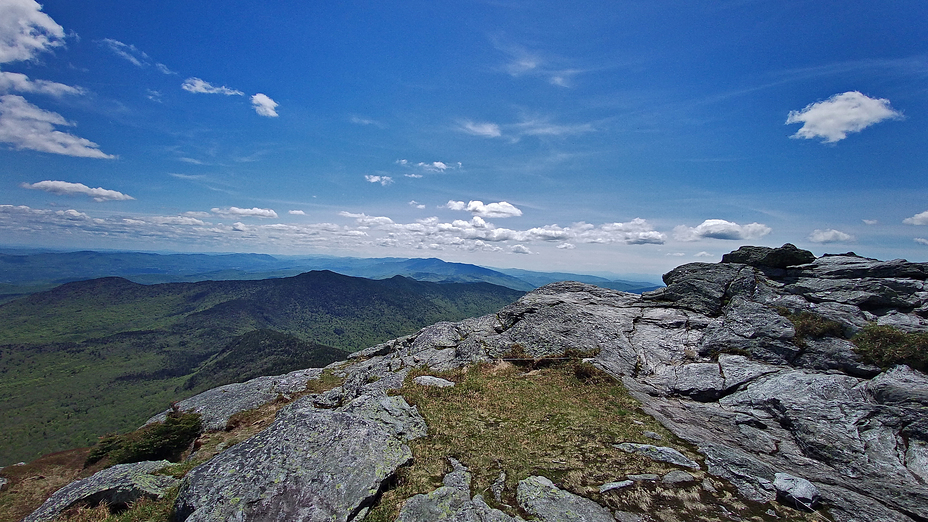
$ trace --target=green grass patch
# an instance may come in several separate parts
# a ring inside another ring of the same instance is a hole
[[[841,338],[845,338],[845,329],[843,325],[835,321],[827,319],[821,316],[808,311],[801,311],[798,313],[793,313],[783,307],[779,307],[775,310],[782,316],[787,318],[794,325],[795,335],[793,342],[800,347],[806,347],[808,340],[829,336]]]
[[[924,373],[928,373],[928,333],[924,332],[913,333],[905,332],[890,326],[880,325],[870,323],[859,331],[851,340],[856,346],[856,350],[865,362],[887,369],[899,364],[904,364]]]
[[[672,467],[614,449],[612,445],[623,441],[650,442],[641,433],[647,429],[671,439],[670,434],[653,419],[640,411],[637,403],[616,380],[587,363],[569,361],[526,372],[508,363],[478,366],[435,374],[455,382],[457,386],[445,388],[424,387],[413,384],[411,379],[428,372],[412,371],[400,393],[412,404],[416,405],[430,427],[428,436],[411,442],[415,463],[399,471],[396,489],[387,492],[365,520],[394,520],[404,499],[419,493],[427,493],[440,486],[444,474],[450,470],[448,456],[460,460],[473,474],[473,493],[483,493],[488,502],[494,502],[488,489],[503,471],[506,476],[503,504],[514,506],[517,481],[532,475],[543,475],[575,492],[593,498],[598,495],[598,486],[630,473],[668,471]],[[512,514],[514,510],[501,506]]]

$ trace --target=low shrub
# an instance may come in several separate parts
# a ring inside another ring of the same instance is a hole
[[[101,439],[88,456],[84,466],[91,465],[104,458],[108,458],[111,464],[117,464],[162,459],[176,461],[202,431],[202,422],[199,414],[191,413],[170,412],[163,422],[154,423],[127,434],[107,436]]]
[[[924,373],[928,373],[928,332],[911,333],[902,331],[890,326],[880,325],[870,323],[851,339],[856,346],[856,350],[865,362],[871,363],[886,369],[899,364],[905,364]]]

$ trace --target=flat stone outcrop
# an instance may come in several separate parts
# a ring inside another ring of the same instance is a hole
[[[364,513],[382,488],[383,483],[412,458],[411,450],[403,443],[406,438],[422,435],[414,428],[396,428],[415,411],[399,397],[382,398],[388,403],[368,399],[366,405],[347,408],[343,411],[319,409],[312,405],[311,397],[304,397],[283,409],[270,427],[249,439],[232,447],[191,471],[183,480],[175,507],[176,521],[275,520],[304,521],[352,521]]]
[[[111,506],[125,506],[142,498],[159,499],[163,497],[167,490],[176,485],[179,481],[174,477],[153,474],[171,464],[167,461],[145,461],[134,463],[116,465],[96,473],[90,477],[73,482],[56,492],[35,511],[24,519],[23,522],[44,522],[54,520],[64,511],[79,503],[94,505],[105,503]]]
[[[295,371],[284,375],[259,377],[242,383],[234,383],[215,388],[178,402],[176,405],[180,411],[199,413],[205,430],[220,430],[225,428],[231,416],[237,413],[255,408],[272,401],[282,395],[287,396],[304,390],[308,380],[315,379],[321,375],[323,369],[308,369]],[[147,420],[146,425],[155,422],[163,421],[171,410],[167,410]]]

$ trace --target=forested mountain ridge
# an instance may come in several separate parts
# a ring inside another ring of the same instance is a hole
[[[314,271],[287,278],[145,285],[114,277],[73,282],[0,305],[0,413],[8,420],[0,438],[0,465],[25,460],[54,450],[89,444],[107,432],[134,428],[157,410],[204,387],[227,383],[229,376],[252,377],[251,370],[230,368],[230,360],[271,374],[288,371],[311,360],[316,366],[340,359],[350,352],[412,332],[437,321],[462,319],[491,312],[519,298],[523,292],[484,283],[437,284],[399,277],[383,280],[356,278],[325,271]],[[251,359],[240,357],[244,337],[257,330],[265,331],[263,352]],[[268,344],[269,338],[292,348],[285,351]],[[212,359],[225,353],[222,365]],[[210,375],[210,369],[226,377]]]

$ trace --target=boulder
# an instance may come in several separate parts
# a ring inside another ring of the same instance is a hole
[[[520,481],[517,488],[517,497],[519,504],[524,510],[543,522],[614,522],[614,518],[610,511],[591,500],[560,489],[548,479],[542,476],[532,476]]]
[[[65,510],[79,503],[96,505],[104,502],[113,507],[125,506],[142,498],[159,499],[163,497],[167,490],[176,485],[179,481],[173,477],[153,474],[171,464],[167,461],[145,461],[141,462],[116,465],[98,472],[90,477],[73,482],[56,492],[35,511],[23,519],[23,522],[42,522],[54,520]]]
[[[738,263],[758,267],[785,268],[790,266],[801,265],[812,263],[816,259],[812,252],[800,249],[789,243],[785,243],[782,247],[776,248],[753,246],[743,246],[733,252],[723,255],[721,263]]]
[[[776,473],[773,485],[777,492],[777,497],[781,502],[790,504],[794,507],[801,509],[812,510],[816,508],[820,498],[819,490],[808,480],[785,473]]]
[[[281,410],[272,426],[190,471],[183,481],[175,506],[176,520],[206,521],[283,519],[297,521],[347,521],[353,519],[373,502],[385,481],[412,458],[410,450],[396,434],[395,422],[383,422],[382,418],[391,416],[391,411],[385,411],[373,421],[370,413],[323,410],[313,408],[309,397],[304,397]]]

